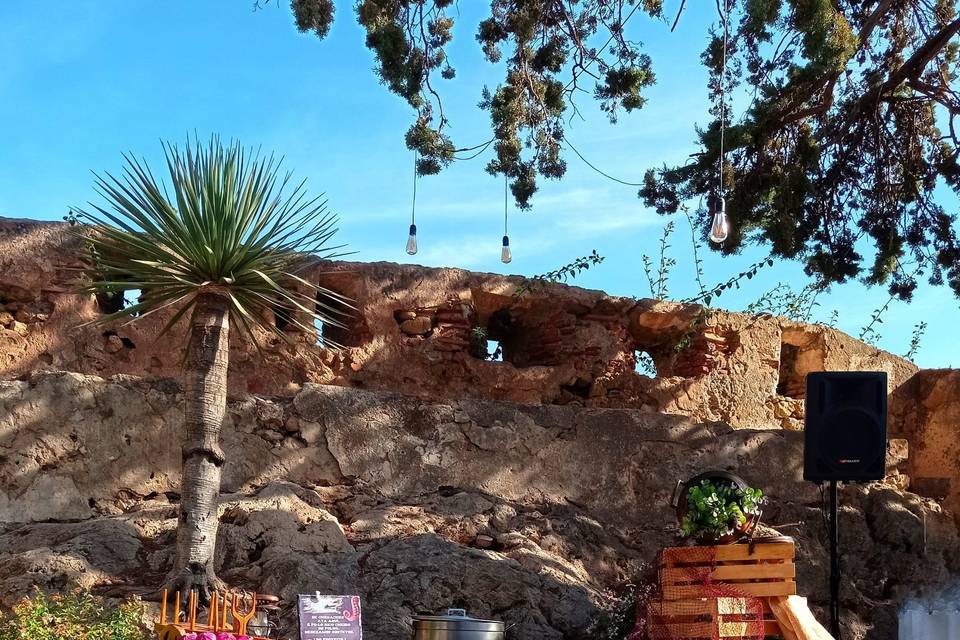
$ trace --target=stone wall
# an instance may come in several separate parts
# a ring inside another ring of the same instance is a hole
[[[225,468],[219,557],[223,575],[234,584],[293,598],[300,591],[360,592],[364,597],[368,637],[391,640],[409,637],[409,615],[458,606],[517,625],[514,638],[586,638],[589,625],[616,589],[648,576],[657,550],[676,541],[676,523],[668,502],[676,481],[706,468],[728,468],[766,489],[772,501],[765,517],[798,540],[798,587],[820,609],[825,603],[828,566],[818,490],[801,480],[802,434],[783,430],[733,429],[726,425],[634,410],[525,405],[479,400],[429,402],[395,393],[306,384],[293,398],[248,398],[231,403],[223,440],[229,459]],[[176,385],[121,377],[110,380],[70,373],[38,373],[25,380],[0,382],[0,500],[0,599],[5,605],[34,585],[58,589],[73,581],[114,592],[157,584],[169,566],[179,491],[177,454],[169,444],[180,433],[182,396]],[[843,489],[844,615],[850,638],[895,638],[896,604],[903,598],[948,583],[960,570],[960,549],[954,524],[936,503],[879,483]]]
[[[896,390],[892,397],[889,430],[891,436],[906,439],[910,444],[909,458],[905,470],[910,479],[910,489],[916,493],[942,501],[960,525],[960,370],[922,370]]]
[[[825,604],[827,570],[818,491],[801,479],[804,376],[816,370],[885,370],[889,375],[893,466],[886,482],[844,488],[845,620],[848,638],[879,640],[895,637],[896,608],[903,598],[947,587],[960,573],[956,525],[940,503],[959,511],[956,371],[930,372],[827,327],[659,301],[614,297],[602,292],[467,271],[381,263],[319,262],[305,277],[353,301],[342,327],[319,327],[322,337],[345,346],[340,351],[320,347],[317,333],[294,332],[281,307],[270,314],[297,346],[261,334],[263,354],[234,335],[230,356],[230,404],[223,445],[230,458],[224,470],[220,556],[223,576],[235,584],[290,597],[301,590],[359,591],[365,597],[369,638],[409,638],[409,615],[460,606],[516,624],[513,638],[586,638],[591,621],[625,584],[648,578],[657,549],[676,542],[676,521],[667,504],[674,483],[712,466],[736,471],[771,495],[767,520],[799,540],[798,586],[818,608]],[[180,387],[183,335],[156,340],[163,313],[110,327],[88,325],[118,302],[74,294],[82,239],[69,225],[0,219],[0,607],[36,585],[59,590],[75,582],[109,593],[126,593],[157,584],[169,565],[179,492]],[[637,371],[637,359],[652,356],[656,372]],[[502,349],[501,361],[484,357],[494,342]]]
[[[430,399],[473,397],[526,403],[629,408],[726,422],[734,427],[799,429],[802,425],[804,375],[813,370],[883,370],[889,372],[891,391],[917,371],[913,364],[824,326],[800,324],[773,316],[728,313],[699,306],[619,297],[558,284],[529,283],[520,278],[394,263],[319,263],[304,277],[353,301],[341,327],[321,327],[325,337],[346,347],[341,352],[318,347],[316,334],[305,335],[288,322],[284,327],[298,347],[291,349],[275,336],[263,335],[264,356],[235,334],[231,347],[229,385],[234,398],[250,393],[291,395],[305,382],[397,391]],[[178,377],[184,341],[175,333],[158,344],[155,337],[168,318],[162,313],[111,327],[83,326],[110,308],[108,302],[72,293],[83,258],[76,229],[64,224],[0,219],[0,378],[12,378],[37,370],[66,370],[105,376],[121,373],[145,376]],[[645,352],[656,362],[656,376],[636,371],[637,357]],[[487,338],[502,346],[502,362],[482,358]]]

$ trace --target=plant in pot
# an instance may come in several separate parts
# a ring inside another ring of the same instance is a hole
[[[682,535],[701,544],[725,544],[735,542],[746,535],[759,521],[766,499],[760,489],[752,488],[739,478],[722,472],[714,472],[710,474],[702,474],[683,484],[680,498],[676,505]]]

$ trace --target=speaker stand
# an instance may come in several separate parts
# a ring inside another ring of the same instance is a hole
[[[829,533],[830,541],[830,600],[831,634],[835,640],[840,640],[840,604],[839,600],[840,582],[839,534],[838,511],[838,482],[834,479],[830,484],[830,529]]]

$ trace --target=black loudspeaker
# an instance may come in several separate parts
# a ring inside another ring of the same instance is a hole
[[[879,480],[884,477],[887,427],[887,374],[883,372],[817,372],[807,374],[805,404],[805,432],[804,479],[815,482],[834,481],[849,482]]]

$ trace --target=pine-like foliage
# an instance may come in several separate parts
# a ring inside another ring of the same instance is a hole
[[[726,132],[723,180],[733,227],[723,252],[736,253],[747,241],[771,245],[773,255],[804,260],[807,272],[827,284],[859,277],[868,284],[886,284],[894,296],[909,300],[922,275],[934,284],[947,283],[960,296],[960,250],[956,230],[956,193],[960,188],[959,142],[953,121],[960,111],[957,82],[960,23],[952,0],[801,1],[797,0],[725,0],[731,16],[725,93],[749,97],[749,109]],[[662,213],[673,213],[687,200],[715,192],[718,176],[720,130],[718,117],[698,132],[702,152],[686,165],[648,171],[640,197]],[[722,36],[715,33],[702,58],[712,72],[709,90],[714,100],[719,96]]]
[[[636,35],[670,28],[664,10],[682,22],[685,12],[715,11],[718,19],[701,59],[711,72],[707,95],[714,101],[713,120],[695,131],[701,151],[684,165],[648,170],[640,195],[646,204],[667,215],[717,191],[720,158],[719,93],[723,85],[726,114],[738,109],[725,134],[724,192],[734,225],[721,251],[734,254],[750,241],[770,245],[774,256],[802,259],[808,272],[825,285],[858,277],[869,284],[886,284],[896,297],[908,299],[923,276],[935,284],[948,284],[960,296],[960,244],[957,239],[955,195],[960,189],[960,144],[954,119],[960,114],[960,91],[957,82],[960,25],[954,0],[720,0],[707,4],[680,0],[666,8],[660,0],[489,0],[489,15],[478,24],[475,37],[489,63],[504,65],[504,78],[496,88],[482,88],[480,106],[491,115],[492,139],[496,155],[486,170],[508,176],[518,206],[528,208],[540,177],[557,179],[564,175],[564,123],[578,112],[577,95],[589,95],[611,119],[645,105],[644,90],[655,82],[652,63],[638,40],[626,37],[626,23]],[[356,10],[382,82],[416,109],[416,119],[406,135],[407,146],[418,153],[420,174],[436,173],[460,156],[449,131],[439,88],[456,73],[447,53],[459,14],[454,0],[358,0]],[[297,24],[324,36],[333,14],[332,0],[292,0]],[[721,74],[724,46],[721,15],[728,25],[727,74]],[[702,228],[708,228],[707,211],[700,211]]]

